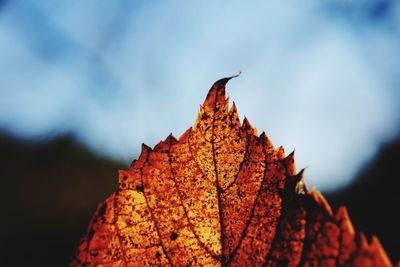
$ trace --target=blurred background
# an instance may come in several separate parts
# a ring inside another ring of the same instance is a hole
[[[378,235],[394,262],[399,260],[400,236],[398,215],[400,176],[396,168],[400,163],[400,1],[393,0],[261,1],[211,1],[177,1],[79,0],[61,1],[39,0],[0,0],[0,179],[1,185],[0,266],[66,266],[74,254],[74,250],[97,205],[117,188],[117,169],[127,169],[131,161],[137,157],[142,143],[153,146],[172,132],[177,138],[194,123],[198,109],[213,82],[242,70],[244,74],[228,83],[228,95],[236,102],[241,119],[245,115],[260,132],[265,131],[276,146],[283,145],[288,153],[296,148],[296,162],[298,169],[306,167],[306,181],[309,187],[315,186],[325,194],[333,207],[347,205],[356,229]]]

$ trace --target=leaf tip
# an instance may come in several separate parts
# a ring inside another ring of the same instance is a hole
[[[166,143],[170,145],[172,145],[178,142],[177,138],[176,138],[171,132],[165,140]]]
[[[141,156],[140,154],[139,158],[143,158],[141,157],[144,156],[151,152],[152,150],[152,148],[144,143],[142,143],[141,150]]]
[[[286,179],[287,179],[285,183],[285,193],[286,191],[288,195],[297,194],[305,194],[309,191],[308,190],[304,182],[304,169],[302,169],[298,174],[292,176],[288,176]]]
[[[349,233],[353,236],[355,233],[355,231],[350,219],[347,208],[344,206],[340,206],[337,211],[335,215],[335,219],[340,223],[340,226],[342,230]]]
[[[373,235],[371,239],[370,249],[374,252],[375,252],[374,254],[378,256],[385,266],[392,266],[392,264],[387,254],[377,236]]]
[[[246,117],[244,117],[242,125],[242,129],[249,135],[253,135],[257,136],[258,134],[257,135],[257,130],[254,128]]]
[[[295,151],[293,150],[289,155],[284,158],[284,164],[286,167],[287,174],[290,176],[293,176],[296,172],[296,168],[294,159],[294,155]]]
[[[275,150],[274,146],[272,142],[269,138],[264,131],[263,131],[260,136],[261,137],[259,137],[264,146],[265,146],[267,153],[271,153]]]
[[[207,106],[212,105],[217,101],[221,101],[217,99],[222,99],[226,100],[225,97],[225,87],[228,82],[229,81],[234,78],[238,77],[241,73],[240,71],[237,75],[232,75],[234,76],[227,77],[220,79],[215,82],[214,83],[210,89],[202,106],[203,107]]]
[[[285,152],[283,146],[279,146],[276,151],[277,157],[279,159],[284,159],[285,157]]]
[[[232,105],[229,111],[229,114],[237,114],[237,108],[235,103],[233,100]]]
[[[306,194],[308,193],[308,189],[306,184],[304,180],[304,176],[305,168],[304,168],[295,176],[297,181],[295,190],[297,194]]]
[[[227,77],[221,79],[216,81],[214,84],[215,85],[220,85],[225,86],[231,79],[239,77],[242,73],[242,71],[240,71],[235,75],[234,75]]]
[[[321,193],[320,191],[316,190],[316,189],[314,186],[310,194],[318,205],[320,205],[331,217],[333,214],[332,209],[331,207],[325,198]]]
[[[367,238],[364,232],[360,232],[358,236],[358,238],[359,244],[361,249],[366,250],[367,250],[369,246]]]

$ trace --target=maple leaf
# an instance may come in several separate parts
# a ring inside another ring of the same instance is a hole
[[[293,152],[285,157],[283,147],[276,150],[264,132],[259,136],[246,118],[240,123],[235,104],[229,109],[229,100],[225,94],[225,85],[232,77],[219,80],[213,85],[200,109],[195,126],[187,130],[178,140],[171,135],[152,149],[143,144],[141,154],[128,170],[119,170],[119,189],[99,206],[78,248],[76,259],[70,265],[151,266],[356,266],[391,266],[391,263],[376,236],[369,243],[363,233],[355,233],[346,210],[343,206],[334,214],[324,197],[316,190],[308,191],[303,180],[303,170],[296,174]]]

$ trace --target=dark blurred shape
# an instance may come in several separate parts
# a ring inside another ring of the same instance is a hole
[[[120,163],[114,162],[90,152],[80,145],[70,136],[63,136],[48,142],[35,142],[19,140],[7,135],[0,134],[1,167],[0,174],[2,192],[0,198],[1,211],[0,230],[0,266],[66,266],[75,253],[75,248],[98,204],[117,188],[117,169],[127,167]]]
[[[324,194],[334,209],[342,205],[347,206],[352,221],[356,229],[363,231],[370,237],[373,234],[378,236],[393,263],[399,262],[400,256],[400,218],[399,214],[400,196],[399,190],[400,186],[400,174],[399,170],[400,162],[400,135],[396,139],[382,146],[376,157],[362,169],[353,184],[341,191],[330,194],[324,192]]]

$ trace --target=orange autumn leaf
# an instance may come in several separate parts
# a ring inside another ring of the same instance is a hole
[[[100,205],[79,245],[76,258],[70,265],[139,266],[392,266],[378,239],[374,236],[369,243],[363,233],[355,233],[344,206],[334,213],[319,191],[308,191],[303,180],[303,170],[296,174],[293,152],[285,157],[283,147],[275,149],[265,133],[258,135],[247,119],[240,123],[235,104],[229,109],[229,101],[225,94],[225,85],[232,77],[219,80],[213,85],[200,109],[195,126],[187,130],[178,140],[171,135],[153,148],[143,145],[140,157],[133,162],[128,171],[119,171],[119,189]]]

